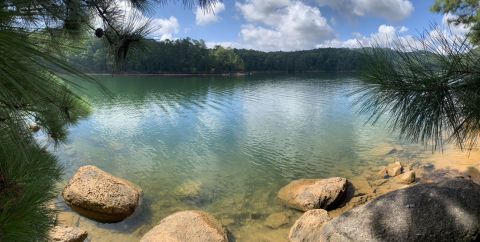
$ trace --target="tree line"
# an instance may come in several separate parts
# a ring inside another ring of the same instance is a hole
[[[141,51],[130,51],[127,56],[125,66],[123,71],[131,73],[147,73],[151,74],[168,73],[206,74],[244,72],[284,72],[288,73],[307,72],[355,72],[361,70],[363,54],[361,50],[341,48],[327,48],[301,51],[285,52],[281,51],[273,52],[266,52],[253,50],[226,48],[219,45],[209,49],[204,41],[187,38],[186,39],[158,41],[152,40],[146,40]],[[93,39],[85,42],[84,47],[68,56],[69,62],[83,71],[97,73],[108,73],[113,71],[114,66],[101,40]]]

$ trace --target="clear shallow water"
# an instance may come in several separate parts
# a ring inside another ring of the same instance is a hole
[[[100,232],[91,233],[94,241],[108,241],[108,234],[115,234],[116,241],[131,241],[137,239],[166,216],[176,211],[187,209],[200,209],[208,211],[221,220],[238,241],[280,241],[285,239],[288,228],[273,231],[264,226],[265,217],[274,212],[287,211],[294,217],[299,215],[282,207],[275,197],[278,189],[293,179],[339,176],[351,177],[370,167],[385,163],[384,156],[393,146],[404,145],[396,139],[397,135],[387,132],[381,124],[375,126],[365,125],[365,117],[359,116],[352,107],[352,98],[346,95],[361,84],[354,76],[318,75],[312,76],[196,77],[156,77],[152,76],[108,77],[97,77],[114,95],[111,99],[92,88],[85,91],[94,111],[91,116],[71,129],[68,142],[55,151],[65,167],[65,179],[70,178],[77,168],[84,165],[95,165],[106,171],[129,180],[143,188],[144,197],[142,205],[135,215],[121,223],[104,225],[82,218],[74,218],[77,225],[98,228]]]

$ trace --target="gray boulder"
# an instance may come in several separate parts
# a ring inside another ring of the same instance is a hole
[[[298,210],[307,211],[313,209],[332,209],[342,202],[345,196],[348,184],[347,179],[338,177],[326,179],[302,179],[293,181],[281,189],[278,193],[278,198],[283,201],[287,205]]]
[[[324,224],[322,228],[320,241],[454,241],[480,241],[480,185],[466,179],[452,179],[434,184],[421,184],[383,195],[364,205],[356,208]]]

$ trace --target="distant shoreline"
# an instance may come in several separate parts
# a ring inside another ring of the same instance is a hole
[[[123,73],[87,73],[87,75],[98,76],[179,76],[177,77],[202,76],[206,77],[209,76],[237,76],[235,77],[244,76],[248,76],[262,74],[286,74],[290,75],[301,74],[327,73],[335,74],[338,73],[344,74],[352,73],[359,73],[359,71],[343,71],[339,72],[337,71],[333,72],[325,71],[319,71],[297,72],[289,72],[273,71],[271,72],[245,72],[223,73],[136,73],[132,72],[132,73],[127,72]]]

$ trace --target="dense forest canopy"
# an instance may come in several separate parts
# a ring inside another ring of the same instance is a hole
[[[219,73],[246,72],[286,72],[290,73],[301,72],[352,72],[361,70],[363,53],[358,49],[341,49],[329,48],[289,52],[264,52],[255,50],[235,49],[218,46],[209,49],[204,41],[188,39],[157,41],[153,40],[145,41],[144,50],[137,52],[133,51],[128,54],[124,71],[132,73]],[[93,39],[85,42],[85,48],[69,57],[69,61],[77,67],[87,72],[101,73],[113,71],[113,66],[101,41]]]

